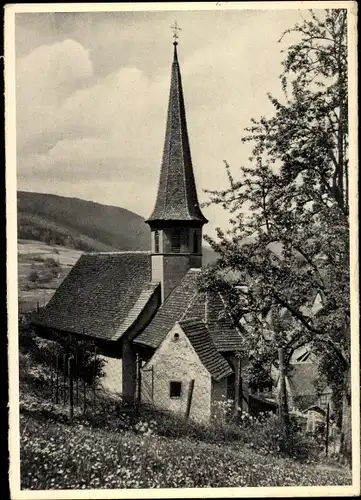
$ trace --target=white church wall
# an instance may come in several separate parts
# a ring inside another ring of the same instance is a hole
[[[105,390],[113,394],[122,394],[122,360],[100,355],[99,358],[104,360],[105,362],[103,369],[104,374],[102,378],[100,379],[100,383]]]

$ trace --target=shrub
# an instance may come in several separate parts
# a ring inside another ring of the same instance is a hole
[[[36,255],[32,257],[32,260],[36,262],[44,262],[44,258],[42,256]]]
[[[33,283],[37,282],[39,280],[39,276],[38,272],[34,269],[32,269],[29,273],[27,277],[28,282]]]
[[[310,436],[303,432],[295,419],[291,418],[287,431],[283,432],[280,427],[279,417],[274,414],[270,414],[264,413],[257,418],[244,414],[244,420],[241,424],[244,434],[244,440],[253,446],[267,453],[278,454],[295,458],[302,460],[309,458],[318,452],[319,448],[315,444]]]
[[[39,283],[47,283],[51,282],[54,278],[54,275],[56,275],[53,270],[45,270],[44,273],[43,271],[39,277]]]
[[[60,263],[53,258],[51,257],[46,257],[48,258],[44,259],[44,266],[50,268],[60,268]]]

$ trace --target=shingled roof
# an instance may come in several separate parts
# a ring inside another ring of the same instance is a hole
[[[184,101],[181,77],[177,53],[177,47],[175,42],[174,47],[174,56],[171,73],[171,81],[165,139],[156,203],[152,214],[147,222],[161,221],[196,221],[203,224],[208,221],[201,212],[198,200],[191,157],[187,127]]]
[[[156,283],[151,283],[151,267],[150,254],[146,252],[119,252],[109,253],[83,254],[69,273],[45,308],[41,311],[35,323],[40,326],[107,340],[117,340],[139,315],[160,285]]]
[[[154,318],[145,330],[132,341],[135,343],[151,347],[156,349],[164,339],[169,331],[173,326],[175,322],[181,319],[194,298],[197,296],[197,278],[201,269],[190,269],[177,286],[173,290],[164,303],[159,308]]]
[[[243,343],[241,327],[236,329],[232,323],[224,302],[220,294],[200,291],[197,287],[197,280],[200,270],[191,268],[181,281],[175,288],[158,310],[155,317],[145,330],[134,340],[135,343],[144,345],[153,348],[157,348],[164,339],[176,321],[189,320],[194,320],[203,321],[206,325],[215,346],[219,352],[228,352],[241,349]]]
[[[190,341],[201,362],[211,375],[213,379],[217,381],[233,373],[233,371],[228,363],[222,355],[217,350],[215,346],[204,322],[197,320],[183,320],[179,322],[180,326]]]

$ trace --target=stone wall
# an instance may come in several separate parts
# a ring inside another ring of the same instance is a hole
[[[212,387],[211,376],[202,364],[188,339],[177,323],[168,334],[149,362],[142,370],[142,402],[150,402],[152,393],[152,370],[153,372],[153,404],[157,407],[184,415],[186,411],[189,387],[191,380],[195,379],[190,415],[191,419],[201,422],[209,422],[211,414],[211,393]],[[170,397],[170,383],[172,382],[181,382],[181,392],[180,397]]]

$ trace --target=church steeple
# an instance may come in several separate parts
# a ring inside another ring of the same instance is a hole
[[[163,158],[161,168],[156,203],[153,211],[147,222],[151,224],[157,221],[194,221],[200,224],[205,224],[207,220],[202,213],[199,205],[195,182],[189,143],[181,75],[177,52],[177,41],[174,41],[174,54],[171,73],[171,80]]]
[[[174,28],[174,52],[171,73],[171,79],[164,147],[157,196],[154,209],[147,222],[151,229],[152,265],[152,280],[161,283],[163,301],[191,267],[198,268],[202,266],[202,226],[208,222],[204,216],[199,205],[190,150],[182,83],[177,51],[177,24]]]

